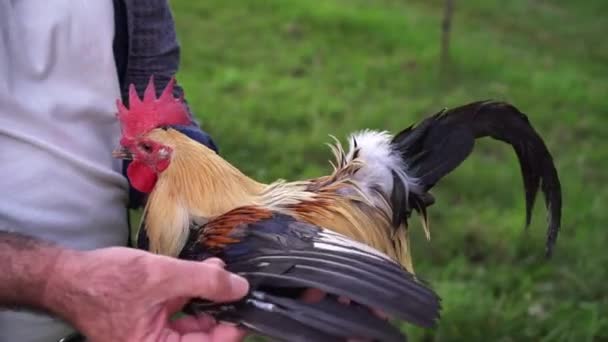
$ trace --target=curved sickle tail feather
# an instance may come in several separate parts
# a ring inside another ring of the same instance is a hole
[[[416,178],[424,193],[420,194],[410,194],[410,198],[422,197],[443,177],[452,171],[466,159],[472,151],[476,139],[488,136],[510,144],[514,149],[519,161],[524,184],[526,205],[526,228],[529,226],[536,195],[540,187],[544,195],[546,207],[548,211],[548,225],[546,245],[546,255],[550,257],[559,232],[561,217],[561,187],[557,172],[551,155],[542,139],[529,122],[527,117],[515,107],[507,103],[494,101],[480,101],[443,111],[424,120],[415,127],[410,127],[402,131],[393,138],[392,145],[401,155],[408,167],[407,173]],[[422,202],[416,200],[417,206]]]

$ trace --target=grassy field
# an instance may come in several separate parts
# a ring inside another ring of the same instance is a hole
[[[432,241],[425,241],[419,224],[414,221],[414,254],[418,274],[432,284],[443,298],[443,316],[438,328],[428,331],[404,325],[413,341],[608,341],[608,234],[602,225],[608,222],[608,171],[608,66],[608,3],[604,0],[580,2],[560,0],[456,1],[449,76],[439,78],[438,65],[442,1],[352,0],[274,0],[206,1],[172,0],[182,50],[182,68],[178,77],[187,90],[187,97],[205,129],[213,135],[224,157],[253,177],[265,181],[316,176],[329,172],[329,133],[343,138],[351,131],[367,128],[397,131],[443,108],[489,98],[510,101],[523,111],[546,140],[561,175],[564,198],[563,227],[553,260],[544,259],[545,209],[538,199],[532,226],[524,232],[524,201],[522,183],[515,155],[510,147],[494,140],[481,140],[472,157],[436,187],[437,202],[431,209]]]

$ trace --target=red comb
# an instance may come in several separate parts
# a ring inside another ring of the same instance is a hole
[[[172,77],[163,91],[161,95],[157,99],[153,76],[151,76],[148,84],[144,92],[143,100],[139,98],[135,87],[132,83],[129,88],[129,108],[126,108],[120,99],[117,100],[118,118],[121,123],[122,129],[123,139],[130,139],[142,134],[144,134],[155,128],[168,125],[187,125],[191,122],[182,98],[174,98],[173,93],[175,79]]]

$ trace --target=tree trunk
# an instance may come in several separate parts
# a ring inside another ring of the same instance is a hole
[[[450,54],[449,50],[450,46],[450,36],[452,23],[452,19],[454,7],[454,0],[445,0],[444,5],[444,13],[442,23],[441,47],[440,56],[440,72],[442,76],[445,76],[448,72],[449,65],[450,61]]]

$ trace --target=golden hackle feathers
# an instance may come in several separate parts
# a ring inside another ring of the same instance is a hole
[[[145,223],[150,242],[150,247],[154,252],[170,255],[178,255],[188,236],[188,225],[190,219],[206,219],[218,216],[236,207],[253,203],[256,194],[261,192],[265,186],[247,177],[213,151],[173,129],[155,129],[146,136],[151,139],[170,147],[173,151],[169,167],[160,174],[155,187],[151,194],[145,209]],[[171,217],[181,217],[173,220],[184,224],[167,224]]]
[[[187,207],[182,204],[180,196],[169,190],[170,184],[166,181],[159,181],[156,185],[155,189],[150,195],[143,213],[144,220],[142,222],[145,226],[149,241],[149,250],[154,253],[172,256],[177,256],[187,240],[189,231],[190,217]]]

